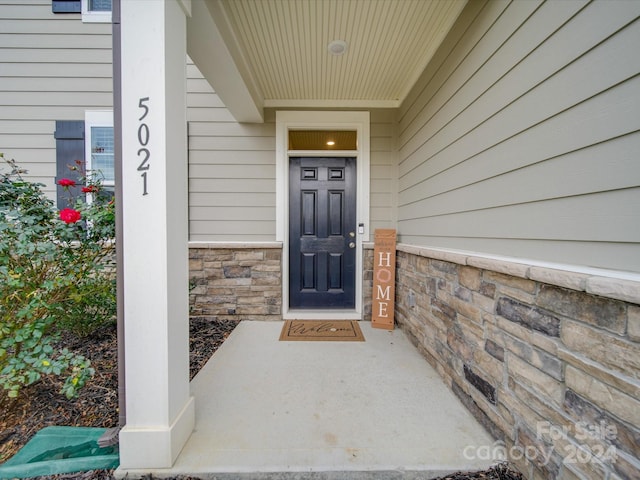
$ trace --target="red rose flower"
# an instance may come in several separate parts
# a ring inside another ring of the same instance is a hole
[[[98,186],[94,185],[90,185],[82,187],[82,192],[85,193],[91,193],[98,192],[99,190]]]
[[[75,223],[81,219],[81,213],[74,209],[69,208],[65,208],[60,211],[59,215],[60,219],[66,223],[66,224]]]
[[[66,178],[62,178],[58,182],[57,181],[58,185],[65,187],[71,187],[76,186],[76,182],[73,180]]]

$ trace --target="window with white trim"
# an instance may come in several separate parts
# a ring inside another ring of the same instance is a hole
[[[99,23],[110,23],[112,19],[112,0],[82,0],[82,22]]]
[[[87,111],[85,114],[85,156],[87,173],[100,180],[106,191],[113,191],[115,186],[114,142],[113,111]]]

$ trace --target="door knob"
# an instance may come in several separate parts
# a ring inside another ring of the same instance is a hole
[[[349,248],[353,248],[351,249],[355,248],[355,242],[350,242],[349,244]]]

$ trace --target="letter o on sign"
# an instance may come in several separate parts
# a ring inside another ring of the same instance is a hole
[[[390,281],[391,279],[391,271],[388,269],[381,269],[376,272],[376,279],[381,283],[386,283]]]

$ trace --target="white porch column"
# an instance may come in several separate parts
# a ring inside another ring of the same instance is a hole
[[[120,463],[122,469],[170,467],[194,429],[194,403],[189,391],[188,350],[188,254],[186,112],[186,18],[184,8],[190,4],[182,0],[126,0],[121,2],[122,135],[123,245],[126,393],[126,424],[120,434]]]

